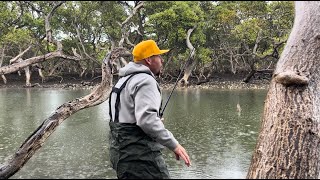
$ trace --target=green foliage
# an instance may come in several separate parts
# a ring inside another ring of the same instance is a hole
[[[212,50],[208,48],[199,47],[197,50],[197,54],[196,58],[198,59],[200,63],[206,64],[211,62],[212,61],[211,57],[212,53]]]
[[[0,4],[0,38],[2,38],[8,31],[12,30],[12,29],[11,25],[15,18],[16,19],[18,17],[17,10],[16,12],[14,3],[10,3],[5,1],[1,1]]]
[[[143,7],[130,20],[126,30],[131,29],[129,36],[132,43],[137,43],[142,39],[153,39],[157,41],[159,47],[172,50],[168,56],[173,59],[169,63],[168,72],[176,72],[188,57],[190,51],[186,44],[187,33],[189,29],[195,28],[190,37],[190,41],[196,49],[196,58],[200,67],[215,60],[225,71],[230,71],[230,56],[242,57],[241,63],[236,63],[236,69],[243,69],[251,63],[248,57],[249,52],[245,55],[245,44],[252,51],[257,40],[258,32],[261,32],[261,38],[257,46],[257,55],[262,56],[272,53],[274,44],[287,40],[292,27],[294,18],[294,3],[289,1],[145,1]],[[54,12],[50,22],[53,38],[62,41],[63,50],[66,54],[73,55],[72,48],[76,48],[78,53],[85,57],[83,47],[88,55],[101,62],[113,42],[117,45],[122,36],[121,23],[128,18],[135,2],[121,1],[67,1]],[[6,55],[15,56],[21,49],[23,50],[31,44],[37,45],[32,51],[41,54],[56,50],[55,45],[47,43],[44,38],[46,34],[44,16],[50,12],[56,2],[52,1],[47,2],[43,1],[1,1],[0,6],[0,47],[6,46]],[[89,70],[96,67],[86,61],[80,63]],[[262,68],[265,62],[256,62],[255,66]],[[138,28],[141,34],[133,30]],[[281,54],[283,46],[279,48]],[[133,47],[125,45],[128,49]],[[35,10],[32,6],[42,11]],[[75,64],[67,64],[75,67]]]
[[[249,44],[254,45],[255,42],[259,31],[262,30],[263,23],[258,19],[257,18],[254,18],[243,21],[241,24],[235,26],[234,30],[231,30],[231,35],[235,36],[238,40],[239,41],[245,41]]]
[[[290,1],[275,1],[271,3],[270,4],[268,10],[270,24],[268,25],[270,30],[271,28],[274,32],[272,34],[277,41],[285,40],[287,39],[293,25],[294,18],[293,13],[294,15],[294,3]]]
[[[2,41],[2,43],[6,43],[6,45],[14,46],[15,45],[24,46],[22,45],[27,45],[31,44],[33,39],[32,38],[30,34],[32,33],[27,29],[13,29],[13,30],[8,32],[7,34],[3,36]]]
[[[185,51],[186,47],[186,39],[187,31],[192,28],[203,20],[204,16],[204,12],[200,9],[198,1],[193,2],[187,1],[173,1],[171,2],[148,2],[145,7],[147,15],[149,18],[146,24],[147,37],[154,39],[164,42],[170,47],[174,47],[180,51],[178,52]],[[162,8],[166,6],[168,8]]]
[[[264,18],[265,14],[266,15],[268,3],[265,1],[239,1],[236,7],[237,7],[238,15],[240,18],[241,19],[258,18]]]

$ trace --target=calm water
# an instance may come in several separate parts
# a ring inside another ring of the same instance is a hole
[[[186,149],[191,157],[192,167],[186,167],[182,161],[176,161],[172,152],[166,149],[164,155],[172,178],[193,179],[197,178],[206,179],[221,178],[225,179],[234,178],[245,178],[251,159],[259,129],[261,113],[263,112],[263,104],[267,91],[263,90],[176,90],[173,94],[164,114],[166,127],[174,134],[177,139]],[[108,129],[108,102],[104,103],[98,106],[82,110],[65,120],[46,141],[43,147],[39,149],[20,171],[11,178],[33,178],[56,179],[97,178],[101,179],[110,178],[116,178],[115,172],[111,169],[108,156],[108,145],[107,141]],[[86,95],[91,91],[85,90],[20,89],[0,89],[0,164],[15,152],[27,137],[60,105],[70,100]],[[242,110],[240,115],[235,109],[238,102]],[[170,94],[166,90],[163,94],[164,100]]]

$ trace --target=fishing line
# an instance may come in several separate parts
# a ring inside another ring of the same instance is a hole
[[[160,118],[162,118],[164,111],[172,95],[172,94],[176,87],[181,75],[182,75],[182,71],[183,73],[184,71],[186,67],[186,66],[190,60],[191,58],[191,56],[195,48],[193,48],[192,51],[191,51],[188,59],[185,63],[183,68],[180,72],[173,88],[171,92],[170,93],[169,97],[168,97],[164,106],[162,110],[162,112],[160,112]]]

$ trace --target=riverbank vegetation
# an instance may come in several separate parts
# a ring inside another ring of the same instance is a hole
[[[68,75],[80,79],[101,79],[101,64],[107,53],[116,47],[124,47],[130,52],[135,44],[145,39],[154,39],[162,49],[170,49],[169,53],[164,56],[165,61],[162,75],[160,81],[166,83],[175,82],[180,71],[184,71],[183,77],[179,80],[179,84],[185,86],[208,83],[221,74],[241,77],[240,82],[248,83],[257,76],[261,78],[269,78],[272,73],[292,27],[294,15],[293,10],[293,2],[287,1],[171,1],[164,2],[136,1],[36,1],[2,1],[0,5],[0,17],[2,24],[0,28],[0,73],[3,86],[11,80],[6,78],[9,74],[19,74],[21,79],[25,81],[25,86],[30,87],[49,81],[63,82]],[[129,62],[133,58],[129,55],[115,65],[119,68]],[[41,77],[41,82],[32,81]],[[187,63],[185,70],[181,69]],[[190,55],[190,61],[186,61]]]

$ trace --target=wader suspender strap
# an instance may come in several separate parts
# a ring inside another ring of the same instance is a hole
[[[111,95],[114,91],[117,95],[116,97],[115,110],[115,117],[114,122],[117,123],[119,122],[119,110],[120,98],[120,94],[122,90],[126,85],[129,79],[135,75],[141,73],[145,73],[151,75],[153,77],[150,73],[146,72],[138,72],[134,73],[130,74],[130,75],[121,86],[120,88],[113,87],[111,92],[109,96],[109,111],[110,121],[112,121],[111,103]],[[159,88],[158,90],[160,91]]]

